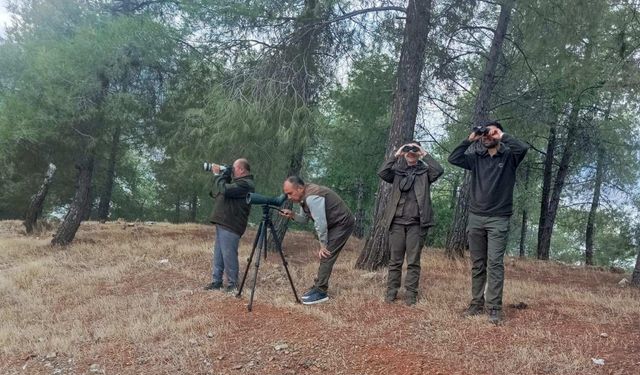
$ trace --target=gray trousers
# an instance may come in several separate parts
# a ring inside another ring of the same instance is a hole
[[[413,225],[404,225],[392,224],[390,228],[389,239],[390,255],[390,259],[388,271],[387,294],[395,297],[401,286],[402,267],[406,256],[407,268],[404,285],[408,295],[417,296],[418,292],[421,267],[420,266],[420,259],[426,233],[426,228],[421,228],[419,224]]]
[[[485,306],[489,309],[502,309],[502,300],[504,280],[504,256],[508,238],[510,217],[489,217],[481,216],[470,213],[468,220],[467,230],[472,267],[472,298],[471,305]]]
[[[223,281],[223,272],[226,276],[228,286],[235,286],[237,282],[239,268],[238,255],[238,251],[240,236],[219,225],[216,225],[216,236],[213,254],[213,264],[212,281],[215,283]]]
[[[327,248],[332,255],[327,258],[321,258],[320,263],[316,279],[315,278],[314,288],[326,293],[328,289],[330,276],[334,265],[342,249],[351,235],[355,225],[355,219],[351,216],[350,219],[328,230],[328,243]]]

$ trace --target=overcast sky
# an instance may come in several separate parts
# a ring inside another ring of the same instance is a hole
[[[10,22],[10,15],[6,9],[5,7],[7,1],[5,0],[0,0],[0,36],[4,36],[6,27]]]

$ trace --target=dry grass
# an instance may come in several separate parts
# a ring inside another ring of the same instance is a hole
[[[523,310],[506,308],[507,324],[498,328],[488,324],[485,317],[462,319],[458,316],[469,300],[469,266],[466,261],[451,262],[433,248],[423,252],[422,295],[416,307],[406,307],[401,301],[389,306],[382,301],[387,271],[368,272],[353,269],[361,243],[352,238],[334,268],[329,303],[313,306],[297,305],[278,256],[272,253],[260,265],[253,312],[245,311],[250,289],[246,285],[242,299],[200,289],[209,279],[213,227],[196,225],[84,223],[72,245],[66,248],[49,247],[50,233],[42,232],[39,237],[24,237],[18,221],[0,221],[0,373],[87,373],[93,363],[93,372],[137,374],[142,373],[217,373],[458,374],[634,374],[640,372],[640,290],[618,288],[619,275],[594,270],[574,269],[554,263],[512,259],[506,262],[505,304],[524,302],[530,306]],[[284,246],[298,295],[312,284],[317,268],[311,235],[303,233],[288,233]],[[255,232],[247,232],[241,246],[241,274],[244,270]],[[604,358],[605,366],[593,365],[591,358]],[[274,349],[284,343],[287,348]]]

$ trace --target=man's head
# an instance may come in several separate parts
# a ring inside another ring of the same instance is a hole
[[[499,133],[503,132],[503,127],[499,122],[495,121],[490,121],[482,125],[488,129],[486,133],[482,135],[480,139],[483,145],[488,149],[490,149],[498,147],[500,140],[496,135]],[[496,131],[499,130],[499,132]]]
[[[303,180],[298,176],[289,176],[284,182],[283,187],[283,191],[287,196],[288,199],[296,203],[300,203],[304,197],[305,189],[305,184]]]
[[[250,173],[250,166],[247,160],[248,159],[241,158],[236,160],[233,164],[233,176],[237,178],[243,177],[249,175]]]

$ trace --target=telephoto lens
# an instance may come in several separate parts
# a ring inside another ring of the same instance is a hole
[[[203,166],[204,171],[209,172],[211,172],[215,163],[211,163],[205,162],[204,161]],[[223,165],[219,165],[220,173],[224,173],[228,168],[227,166]]]

